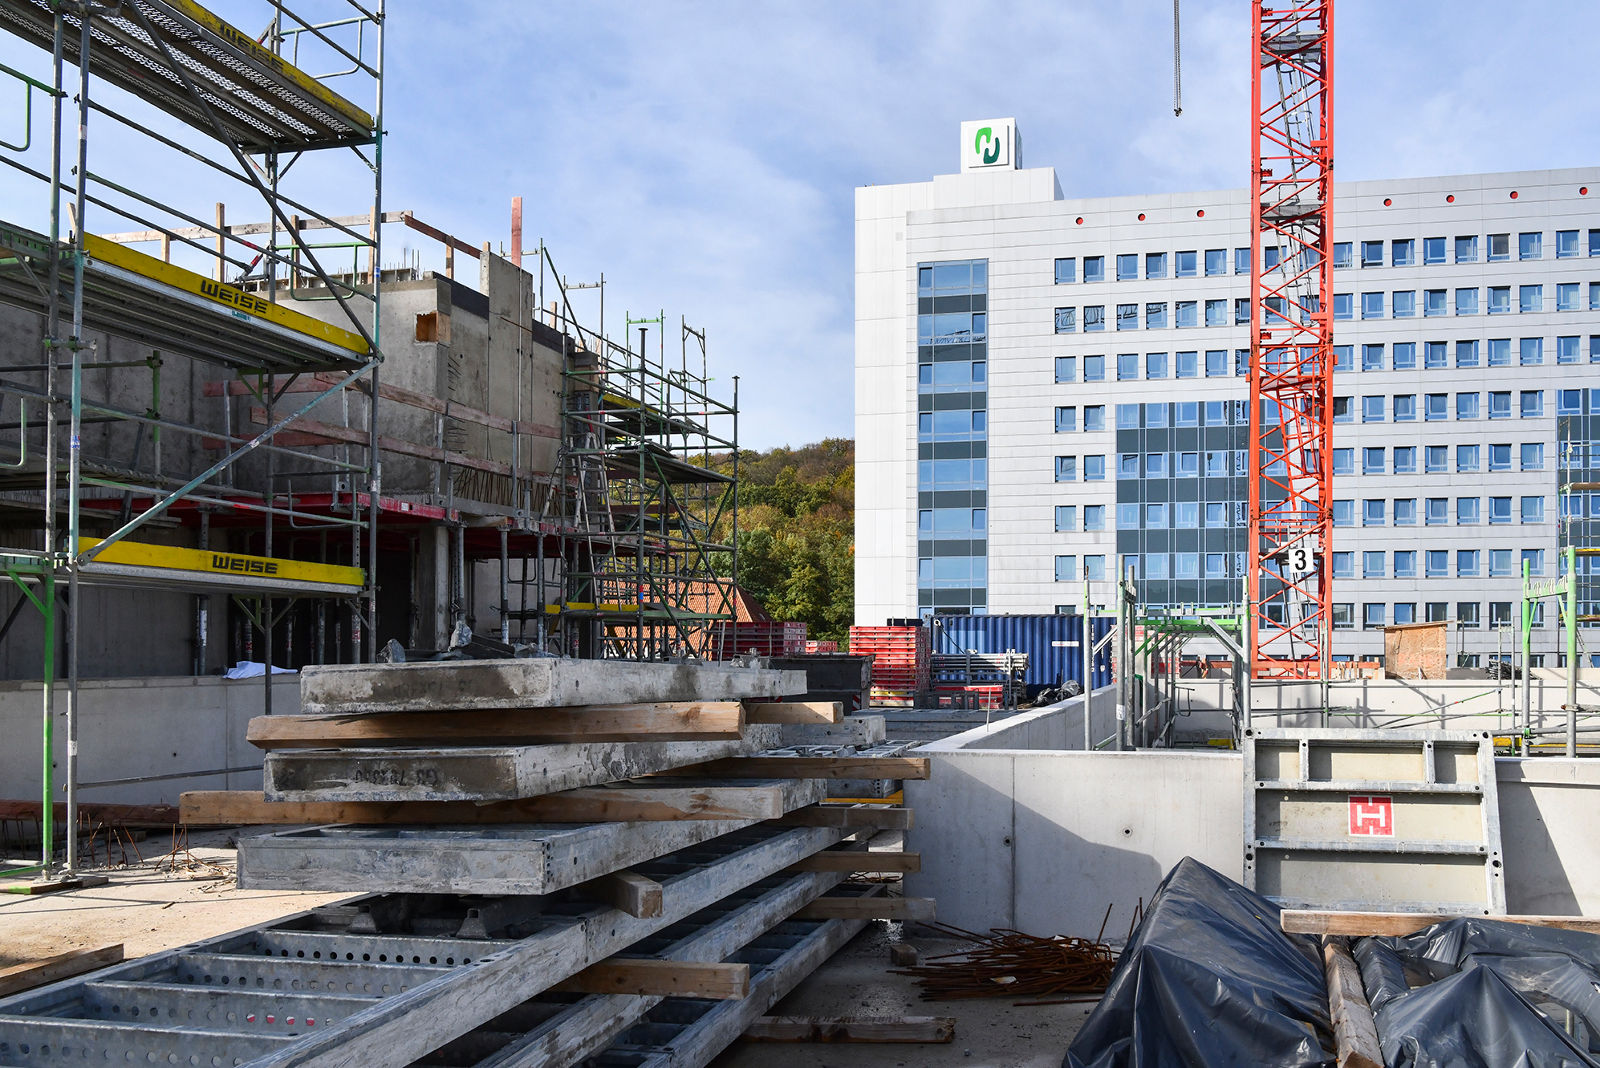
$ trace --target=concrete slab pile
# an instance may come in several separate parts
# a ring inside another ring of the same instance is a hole
[[[828,802],[829,784],[850,779],[926,776],[926,761],[848,744],[776,750],[783,725],[836,723],[840,706],[776,701],[791,682],[780,673],[712,667],[714,700],[693,690],[697,667],[625,664],[629,688],[604,678],[604,665],[533,661],[534,667],[451,663],[339,670],[338,688],[309,679],[305,715],[256,725],[251,736],[268,746],[267,792],[185,794],[181,812],[189,823],[274,823],[297,826],[240,841],[240,886],[348,889],[375,895],[121,966],[0,1003],[0,1063],[30,1065],[83,1055],[253,1065],[326,1063],[568,1065],[593,1056],[641,1059],[679,1065],[703,1065],[871,918],[933,918],[932,901],[880,895],[881,886],[850,881],[852,873],[915,871],[920,857],[868,848],[878,830],[910,826],[903,806]],[[120,1019],[109,1005],[140,1005],[141,1019]],[[349,769],[386,769],[365,779],[328,770]],[[416,691],[450,699],[423,708]],[[582,740],[586,720],[603,740]]]

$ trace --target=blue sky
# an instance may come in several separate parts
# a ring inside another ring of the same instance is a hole
[[[1166,2],[831,2],[424,3],[390,0],[385,207],[409,210],[473,243],[507,243],[510,197],[524,196],[526,244],[544,238],[570,280],[607,279],[608,327],[617,332],[623,313],[680,315],[708,331],[716,389],[741,375],[741,439],[751,447],[801,443],[852,433],[852,219],[854,186],[917,180],[954,170],[960,120],[1015,114],[1025,139],[1025,163],[1055,166],[1067,196],[1243,186],[1248,166],[1249,0],[1184,0],[1184,115],[1171,115],[1171,8]],[[1347,179],[1594,164],[1600,78],[1590,52],[1600,32],[1600,4],[1461,0],[1341,0],[1337,21],[1336,174]],[[39,75],[45,66],[34,52],[0,40],[0,60]],[[367,206],[329,178],[322,204],[352,214]],[[435,265],[435,251],[397,229],[385,236],[390,261],[409,243]],[[217,5],[249,29],[255,4]],[[0,202],[21,195],[13,178],[0,175]],[[574,296],[579,309],[595,309],[592,294]]]

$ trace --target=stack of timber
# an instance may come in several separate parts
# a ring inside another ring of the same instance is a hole
[[[828,784],[849,779],[926,777],[928,762],[851,743],[780,749],[785,733],[843,727],[840,705],[773,700],[804,681],[769,669],[532,660],[448,662],[307,670],[300,715],[258,718],[249,737],[266,751],[265,793],[185,793],[181,815],[190,825],[280,825],[239,843],[241,887],[365,891],[370,895],[0,1002],[0,1033],[88,1049],[255,1065],[310,1062],[453,1065],[706,1064],[872,918],[933,920],[933,902],[888,895],[878,878],[920,869],[917,855],[868,845],[875,834],[909,828],[912,814],[900,805],[828,802]],[[146,1006],[154,1018],[117,1022],[100,1010],[113,1001]],[[205,1026],[165,1024],[169,1008]]]

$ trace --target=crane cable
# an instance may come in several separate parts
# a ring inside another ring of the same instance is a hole
[[[1181,63],[1180,40],[1180,0],[1173,0],[1173,49],[1174,55],[1173,108],[1175,117],[1182,115],[1181,96]]]

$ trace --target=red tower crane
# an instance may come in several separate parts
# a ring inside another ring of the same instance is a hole
[[[1252,314],[1249,380],[1251,398],[1248,553],[1249,643],[1254,678],[1328,678],[1331,655],[1332,431],[1333,426],[1331,245],[1333,74],[1333,0],[1281,3],[1253,0],[1254,59],[1252,78]]]

